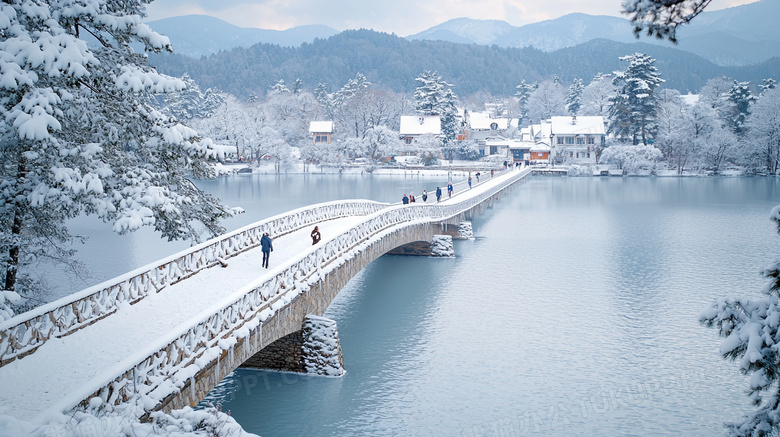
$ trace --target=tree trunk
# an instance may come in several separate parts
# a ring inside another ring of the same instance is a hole
[[[9,258],[6,265],[6,274],[4,288],[6,290],[14,290],[17,279],[20,249],[20,238],[23,227],[23,207],[17,202],[14,207],[14,216],[11,229],[12,241],[9,251]],[[20,162],[17,167],[17,180],[20,185],[23,183],[27,172],[24,163]]]
[[[9,258],[6,267],[6,276],[4,289],[13,291],[16,284],[20,250],[19,239],[22,229],[22,208],[18,205],[16,205],[14,213],[14,218],[11,230],[13,237],[13,242],[9,250]]]

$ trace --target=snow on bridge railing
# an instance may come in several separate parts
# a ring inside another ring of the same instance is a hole
[[[119,375],[104,379],[60,402],[58,409],[63,411],[93,396],[100,396],[103,400],[116,404],[132,398],[139,399],[148,410],[154,408],[167,396],[182,388],[188,379],[194,387],[192,378],[201,369],[221,356],[223,350],[231,351],[239,339],[246,339],[255,328],[308,289],[327,273],[341,266],[354,254],[362,252],[372,243],[410,226],[433,222],[438,223],[459,215],[490,198],[530,173],[530,168],[508,173],[496,178],[497,184],[481,184],[459,199],[433,204],[397,205],[375,212],[349,230],[303,252],[289,264],[278,266],[270,278],[264,277],[236,291],[212,307],[180,325],[182,329],[172,331],[144,350],[128,358],[103,375]],[[248,355],[250,344],[247,339],[243,343],[244,355]],[[256,343],[253,350],[259,350]]]
[[[263,220],[215,238],[117,277],[19,315],[0,323],[0,366],[31,353],[50,339],[66,336],[113,313],[124,303],[135,303],[154,292],[159,292],[164,288],[217,264],[220,259],[228,258],[258,246],[263,232],[268,232],[277,237],[321,221],[343,217],[369,215],[389,205],[367,200],[348,200],[328,202],[301,208]]]

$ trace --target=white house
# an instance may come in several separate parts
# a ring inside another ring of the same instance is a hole
[[[603,116],[553,116],[549,122],[550,132],[551,158],[559,162],[564,162],[580,164],[595,164],[598,150],[604,147],[606,133]]]
[[[509,118],[499,118],[491,117],[489,113],[485,112],[470,112],[466,120],[465,133],[465,139],[485,140],[490,137],[501,136],[508,136],[507,131],[511,126]]]
[[[311,121],[309,131],[312,136],[313,142],[314,145],[321,144],[330,144],[332,140],[333,128],[334,124],[333,121]]]
[[[412,116],[401,116],[399,133],[401,138],[407,145],[411,145],[421,137],[429,137],[433,138],[438,137],[441,133],[441,123],[440,116],[436,115],[416,115]]]
[[[497,155],[505,157],[508,156],[510,147],[514,142],[513,140],[499,136],[492,137],[489,137],[478,141],[478,147],[481,156]]]

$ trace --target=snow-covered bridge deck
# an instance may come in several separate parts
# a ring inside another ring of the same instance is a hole
[[[530,168],[499,173],[468,190],[464,183],[456,188],[456,195],[439,203],[432,201],[412,205],[384,204],[368,201],[337,201],[303,208],[262,221],[16,317],[0,324],[0,401],[7,413],[24,420],[42,420],[49,414],[67,411],[97,393],[114,404],[135,396],[150,410],[188,385],[194,387],[193,377],[208,366],[216,368],[217,378],[241,364],[241,357],[253,354],[274,340],[260,331],[281,312],[319,283],[342,284],[344,278],[334,282],[327,276],[369,248],[379,254],[365,257],[368,262],[394,246],[414,241],[442,223],[457,221],[459,217],[487,202],[530,173]],[[275,239],[269,269],[262,269],[259,237],[266,231]],[[220,369],[220,358],[240,345],[244,352],[234,364],[222,358],[224,369]],[[315,224],[320,228],[324,240],[312,247],[309,233]],[[324,300],[326,306],[338,290]]]

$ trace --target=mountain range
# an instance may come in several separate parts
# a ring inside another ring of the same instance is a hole
[[[413,35],[406,36],[406,40],[436,40],[462,44],[493,45],[504,48],[532,47],[547,52],[568,48],[597,39],[603,39],[623,43],[640,42],[674,48],[696,54],[718,65],[725,66],[739,66],[759,63],[780,55],[780,27],[775,23],[780,15],[780,0],[762,0],[757,2],[722,10],[702,13],[688,25],[678,29],[679,45],[643,36],[638,40],[634,37],[632,23],[620,17],[598,16],[579,13],[569,14],[558,18],[517,27],[500,20],[478,20],[467,18],[454,19]],[[176,53],[192,57],[204,56],[238,47],[249,47],[258,43],[275,44],[284,47],[294,47],[336,35],[339,31],[324,25],[299,26],[283,31],[237,27],[213,17],[190,15],[154,21],[147,23],[156,31],[170,38]]]

